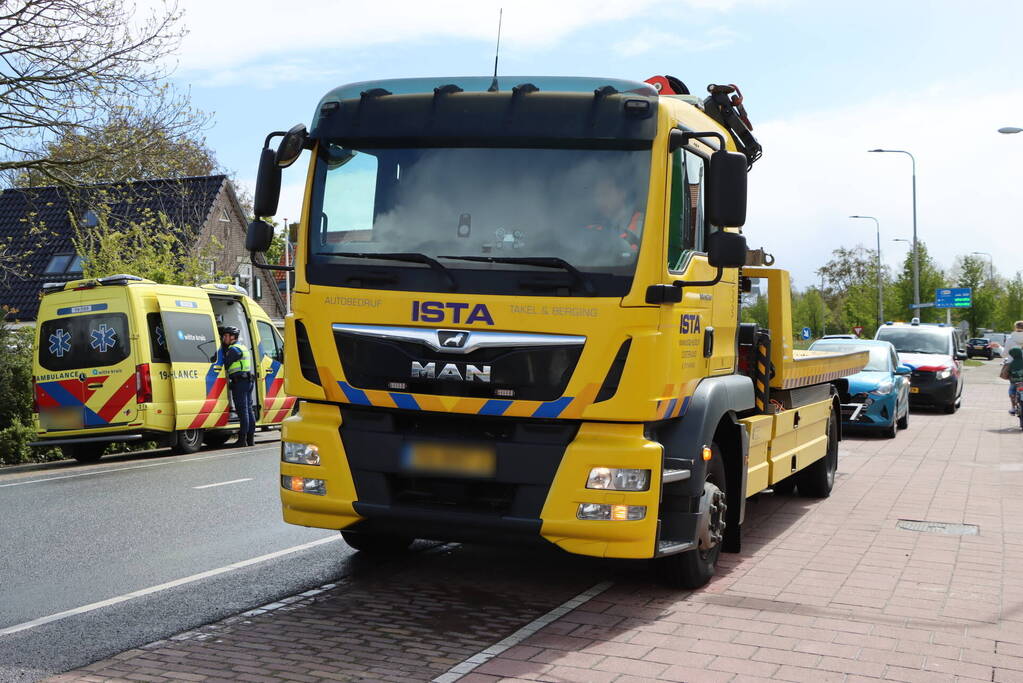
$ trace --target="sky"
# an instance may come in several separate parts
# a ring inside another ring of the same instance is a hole
[[[876,248],[875,221],[850,219],[851,214],[878,218],[883,261],[897,269],[907,254],[913,227],[912,160],[905,154],[868,154],[874,148],[907,150],[915,157],[918,235],[941,266],[949,270],[957,257],[979,251],[991,254],[995,271],[1007,276],[1023,269],[1023,168],[1014,160],[1023,154],[1023,134],[1002,135],[997,128],[1023,125],[1023,1],[997,0],[974,4],[948,0],[863,0],[854,4],[819,0],[606,0],[349,1],[179,0],[188,34],[178,52],[172,82],[190,92],[194,105],[214,115],[206,141],[242,186],[252,190],[260,147],[267,132],[310,122],[318,100],[329,90],[344,83],[402,77],[486,75],[492,74],[499,8],[503,8],[500,74],[586,76],[641,80],[663,73],[678,77],[698,94],[710,83],[736,83],[765,153],[750,173],[748,218],[744,230],[751,248],[764,247],[803,289],[817,281],[815,271],[839,246]],[[299,216],[306,163],[300,161],[285,171],[279,219]]]

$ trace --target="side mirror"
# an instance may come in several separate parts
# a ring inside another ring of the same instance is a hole
[[[742,154],[720,150],[712,153],[707,172],[705,209],[707,220],[713,225],[723,227],[739,227],[745,224],[746,216],[747,194],[747,158]]]
[[[895,374],[900,375],[909,375],[912,373],[912,369],[906,365],[899,365],[895,370]]]
[[[299,157],[306,146],[308,136],[306,127],[301,123],[292,127],[284,136],[276,152],[275,159],[276,165],[280,168],[286,168],[293,164]]]
[[[745,237],[737,233],[727,232],[720,230],[710,234],[706,240],[706,247],[709,265],[716,268],[738,268],[746,265],[747,242]]]
[[[957,360],[968,360],[968,355],[965,351],[956,350],[953,357]]]
[[[257,174],[253,205],[254,213],[256,218],[276,215],[279,201],[281,184],[281,170],[276,161],[276,152],[265,146],[261,151]]]
[[[245,245],[245,249],[250,252],[266,252],[271,245],[274,231],[271,225],[260,219],[256,219],[249,223],[246,236]]]

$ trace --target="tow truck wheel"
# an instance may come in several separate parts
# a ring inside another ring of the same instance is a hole
[[[74,459],[80,463],[86,464],[98,462],[105,451],[107,443],[86,443],[60,447],[65,457]]]
[[[197,452],[203,443],[204,429],[188,429],[175,432],[176,439],[172,450],[177,454],[191,454]]]
[[[726,482],[724,464],[717,444],[712,444],[712,458],[707,463],[704,491],[700,501],[701,518],[696,533],[697,549],[659,558],[655,562],[655,567],[661,579],[672,587],[694,589],[703,586],[712,578],[719,557],[726,524]]]
[[[349,546],[358,551],[369,554],[380,555],[398,554],[408,549],[414,539],[404,536],[377,534],[369,534],[346,531],[341,531],[342,538]]]
[[[833,489],[838,460],[838,434],[837,413],[833,410],[829,419],[827,449],[825,455],[812,464],[796,474],[798,490],[802,496],[813,498],[827,498]]]

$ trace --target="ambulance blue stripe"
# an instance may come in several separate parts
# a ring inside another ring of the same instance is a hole
[[[82,401],[73,395],[63,386],[58,382],[45,382],[38,385],[61,406],[83,406]]]
[[[534,412],[532,416],[539,418],[557,418],[561,413],[572,401],[574,397],[563,397],[557,400],[543,403]]]
[[[401,409],[412,410],[419,410],[421,409],[414,397],[408,394],[396,393],[392,393],[389,394],[397,407]]]
[[[281,364],[277,361],[272,361],[271,364],[270,370],[265,377],[265,392],[269,394],[270,389],[274,380],[275,380],[281,366]]]
[[[82,410],[84,410],[83,422],[85,427],[98,426],[107,426],[109,423],[93,411],[87,407]]]
[[[358,389],[351,386],[347,383],[342,381],[338,381],[339,386],[345,394],[347,399],[351,403],[362,405],[372,405],[372,403],[364,391]]]
[[[205,380],[207,398],[214,387],[215,382],[219,375],[219,366],[215,363],[210,365]]]
[[[479,415],[500,416],[511,406],[512,401],[508,400],[490,399],[482,406],[478,412]]]

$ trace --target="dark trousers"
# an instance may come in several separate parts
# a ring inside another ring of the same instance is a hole
[[[236,412],[239,419],[239,440],[245,440],[254,436],[255,428],[255,421],[253,408],[251,402],[253,383],[251,378],[245,379],[232,379],[230,383],[230,389]]]

